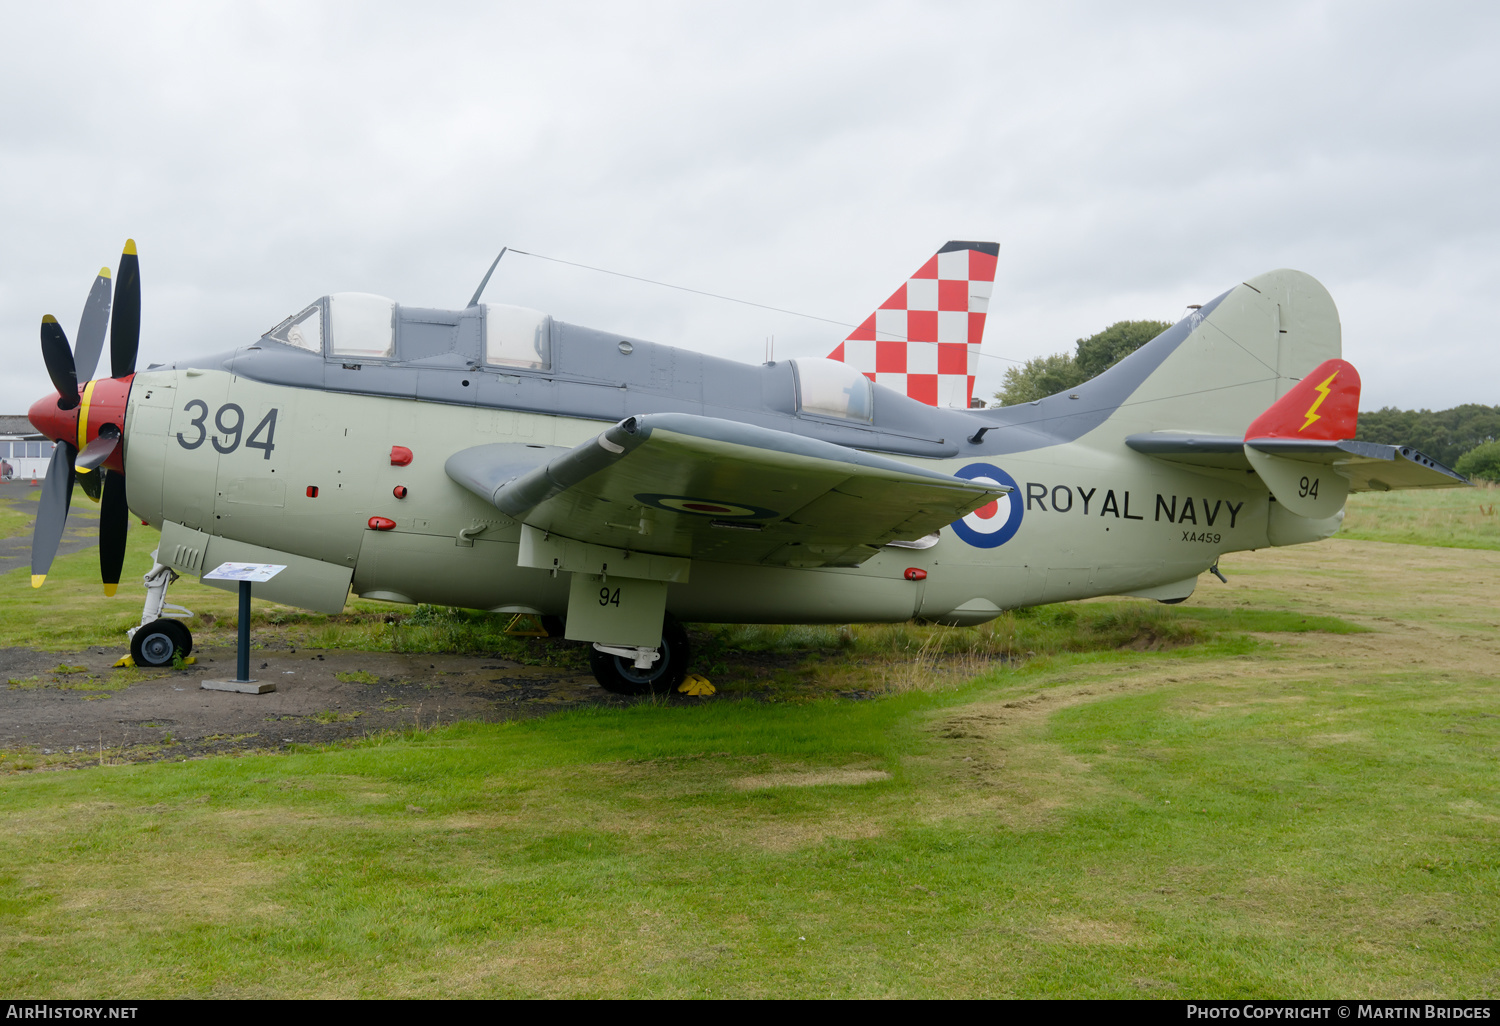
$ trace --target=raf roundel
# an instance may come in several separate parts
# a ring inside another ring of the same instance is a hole
[[[642,493],[635,496],[635,500],[663,510],[724,519],[771,519],[779,516],[775,511],[759,507],[707,498],[656,493]]]
[[[951,525],[958,537],[974,547],[991,548],[1000,546],[1015,536],[1023,517],[1023,508],[1015,480],[1006,472],[991,464],[975,462],[956,472],[954,476],[968,480],[983,481],[1010,487],[1012,492],[983,506]]]

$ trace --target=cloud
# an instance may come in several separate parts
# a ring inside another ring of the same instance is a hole
[[[1245,277],[1276,266],[1297,266],[1321,278],[1342,306],[1347,353],[1364,375],[1367,407],[1496,403],[1500,367],[1484,313],[1497,267],[1495,13],[1482,3],[1423,8],[1363,3],[1275,4],[1235,10],[1186,5],[849,4],[409,5],[365,4],[53,6],[16,9],[0,53],[0,216],[0,331],[5,339],[0,408],[19,411],[48,389],[35,342],[40,314],[54,312],[71,331],[92,275],[133,235],[141,245],[145,292],[144,359],[168,360],[240,345],[318,294],[347,289],[384,293],[417,305],[462,305],[502,244],[847,321],[858,321],[945,238],[995,238],[1004,244],[986,350],[1018,360],[1057,350],[1119,318],[1171,318]],[[779,355],[822,355],[840,336],[834,327],[521,258],[506,258],[487,298],[541,307],[564,319],[756,361],[773,333]],[[994,389],[1006,363],[990,358],[980,388]]]

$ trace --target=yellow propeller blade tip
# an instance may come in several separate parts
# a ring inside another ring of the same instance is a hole
[[[124,255],[137,255],[136,242],[132,239],[127,239],[123,251]]]
[[[119,584],[104,583],[103,588],[104,592],[107,597],[113,597],[116,593]]]
[[[43,323],[57,323],[56,318],[52,315],[46,313],[43,317]]]
[[[98,276],[109,280],[112,276],[109,267],[102,267]]]
[[[31,585],[34,589],[41,587],[46,578],[47,574],[33,574],[31,577]]]

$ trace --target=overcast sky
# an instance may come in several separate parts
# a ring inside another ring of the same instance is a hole
[[[72,334],[93,275],[133,236],[140,248],[144,289],[142,365],[239,346],[324,292],[375,291],[411,305],[463,306],[501,245],[857,323],[948,238],[1002,243],[978,394],[995,391],[1007,362],[1063,350],[1118,319],[1171,319],[1249,276],[1281,266],[1308,271],[1329,287],[1342,313],[1345,355],[1362,371],[1365,409],[1500,403],[1496,317],[1500,6],[1492,3],[1085,4],[757,3],[437,4],[0,4],[0,412],[22,412],[49,388],[37,346],[40,315],[53,312]],[[485,298],[542,308],[560,319],[756,362],[774,334],[777,356],[825,355],[846,333],[835,326],[508,255]]]

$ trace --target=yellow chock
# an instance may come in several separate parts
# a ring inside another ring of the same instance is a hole
[[[192,656],[187,656],[183,661],[183,665],[194,665],[197,661],[196,657]]]
[[[716,689],[707,678],[699,674],[690,674],[677,689],[681,693],[697,696],[706,696],[716,694]]]
[[[134,662],[133,658],[130,654],[126,654],[114,663],[112,667],[132,667],[136,665]]]
[[[540,617],[519,613],[514,615],[503,632],[506,636],[517,637],[524,637],[545,638],[550,636],[541,624]],[[526,625],[525,621],[530,621],[531,626]]]

